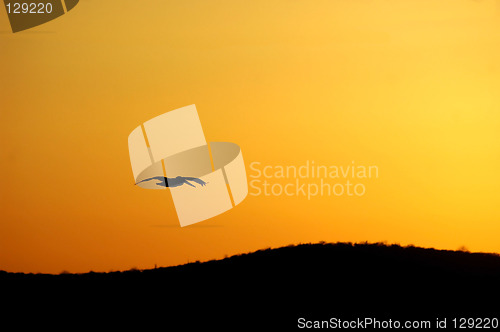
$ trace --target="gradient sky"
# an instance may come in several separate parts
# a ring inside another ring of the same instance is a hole
[[[0,188],[0,269],[15,272],[78,272],[152,268],[220,258],[264,248],[319,241],[383,241],[454,250],[465,245],[470,251],[500,252],[500,95],[500,6],[496,0],[384,0],[362,1],[326,0],[195,0],[177,1],[83,0],[65,16],[21,33],[11,34],[5,10],[0,9],[0,171],[3,176]],[[378,165],[380,178],[365,181],[367,193],[361,197],[294,197],[250,196],[239,206],[215,218],[190,227],[180,228],[169,192],[136,188],[128,156],[127,137],[136,126],[160,114],[195,103],[208,141],[228,141],[240,144],[249,175],[252,161],[268,165],[303,165],[307,160],[324,165]]]

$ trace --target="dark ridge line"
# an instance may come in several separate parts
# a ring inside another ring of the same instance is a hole
[[[74,273],[62,272],[58,274],[40,273],[9,272],[4,270],[0,270],[0,278],[9,277],[54,279],[62,278],[67,279],[75,279],[89,277],[103,277],[119,275],[123,275],[123,277],[140,274],[162,273],[173,271],[178,271],[185,270],[202,266],[212,266],[218,264],[234,263],[239,260],[247,258],[257,258],[257,256],[278,254],[286,251],[293,250],[316,248],[345,249],[353,251],[347,254],[375,254],[375,250],[387,251],[379,257],[385,259],[397,257],[391,257],[392,254],[403,253],[408,257],[419,258],[430,264],[429,258],[437,256],[445,262],[450,263],[452,258],[466,258],[466,264],[475,263],[483,266],[479,263],[488,263],[489,268],[492,264],[498,264],[497,268],[500,268],[500,254],[496,253],[475,252],[471,252],[464,250],[458,250],[427,248],[411,245],[402,246],[399,244],[388,244],[384,242],[361,242],[357,243],[349,242],[341,242],[329,243],[322,241],[316,243],[306,243],[292,244],[275,248],[270,247],[246,253],[237,254],[220,259],[214,259],[202,262],[198,261],[171,266],[142,269],[133,268],[128,270],[119,271],[99,272],[92,271],[80,273]],[[368,249],[373,250],[368,253]],[[334,256],[331,252],[329,256]],[[301,256],[305,253],[300,252]]]

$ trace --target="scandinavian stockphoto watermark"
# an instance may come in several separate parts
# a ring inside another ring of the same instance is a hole
[[[342,165],[328,165],[316,164],[314,160],[308,160],[300,165],[266,165],[257,161],[250,163],[249,185],[250,189],[249,194],[253,196],[302,196],[310,200],[315,197],[330,196],[348,196],[359,197],[367,194],[367,184],[370,179],[379,179],[379,168],[375,165],[367,165],[357,164],[354,160],[350,164]]]

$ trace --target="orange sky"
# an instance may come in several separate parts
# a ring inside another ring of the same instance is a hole
[[[71,12],[49,23],[12,35],[4,9],[0,10],[0,167],[1,173],[0,269],[17,272],[106,271],[182,264],[190,261],[215,259],[268,247],[316,241],[383,241],[454,250],[463,245],[472,251],[500,252],[500,210],[499,206],[500,170],[500,7],[495,0],[402,0],[344,1],[336,0],[180,1],[82,0]],[[377,165],[380,177],[364,181],[367,193],[360,197],[249,196],[242,204],[222,215],[196,225],[180,228],[169,192],[144,190],[134,186],[127,148],[127,135],[138,125],[162,113],[193,103],[197,106],[207,140],[235,142],[241,146],[249,176],[252,161],[267,165],[303,165],[307,160],[323,165]]]

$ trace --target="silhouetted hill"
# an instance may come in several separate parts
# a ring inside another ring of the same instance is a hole
[[[299,317],[327,320],[333,317],[344,319],[363,317],[390,318],[399,320],[416,318],[434,320],[440,317],[483,317],[500,316],[500,256],[495,254],[473,253],[378,244],[320,243],[268,249],[218,260],[149,270],[99,273],[48,275],[44,274],[24,274],[0,272],[0,282],[15,292],[27,294],[33,309],[43,305],[43,298],[55,300],[57,310],[69,314],[82,313],[81,309],[75,312],[69,309],[77,307],[89,300],[93,305],[85,307],[95,314],[107,313],[111,308],[134,314],[147,312],[150,317],[193,326],[234,326],[238,324],[257,327],[267,324],[295,329]]]

